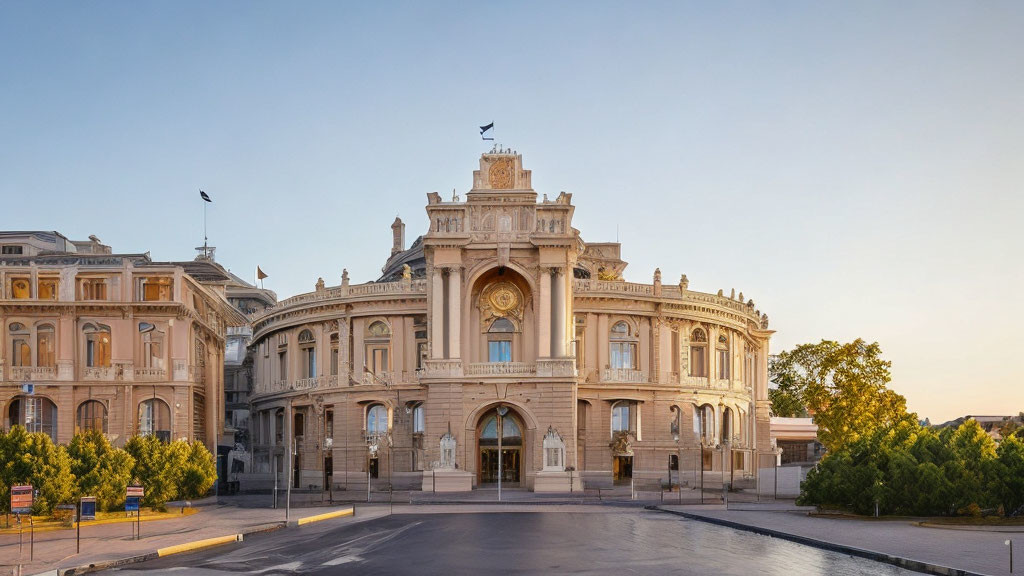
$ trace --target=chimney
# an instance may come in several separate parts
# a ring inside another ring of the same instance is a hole
[[[393,234],[393,245],[391,254],[394,255],[405,250],[405,226],[401,219],[397,216],[391,227]]]

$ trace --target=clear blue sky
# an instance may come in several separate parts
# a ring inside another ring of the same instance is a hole
[[[476,126],[494,121],[499,142],[522,152],[538,193],[573,192],[577,226],[587,241],[612,241],[619,227],[629,280],[649,282],[656,265],[670,282],[685,271],[696,291],[741,290],[771,316],[775,351],[822,338],[878,340],[893,365],[893,388],[908,397],[910,408],[936,421],[968,413],[1015,413],[1023,409],[1024,232],[1024,2],[993,2],[495,3],[6,2],[0,11],[0,229],[54,229],[77,239],[95,234],[121,252],[151,251],[155,259],[190,259],[203,238],[199,187],[210,193],[210,237],[220,262],[249,279],[258,263],[270,276],[266,283],[283,297],[312,289],[318,276],[335,285],[344,266],[356,282],[375,279],[390,249],[390,223],[398,213],[407,222],[409,241],[424,230],[426,192],[466,192],[482,150]]]

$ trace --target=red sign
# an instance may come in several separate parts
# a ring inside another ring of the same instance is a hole
[[[144,497],[144,488],[141,486],[126,486],[126,497]]]
[[[17,515],[30,514],[33,503],[33,487],[30,485],[11,486],[11,509],[12,513]]]

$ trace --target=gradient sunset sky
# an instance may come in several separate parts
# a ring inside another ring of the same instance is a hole
[[[771,317],[774,351],[822,339],[878,341],[893,366],[892,388],[908,397],[909,408],[936,422],[967,414],[1015,414],[1024,409],[1024,231],[1024,2],[492,2],[483,4],[419,2],[6,2],[0,8],[0,229],[56,230],[77,240],[94,233],[120,252],[151,252],[155,260],[190,260],[202,239],[201,188],[210,194],[209,233],[220,263],[250,280],[258,264],[270,275],[265,284],[283,297],[311,290],[320,275],[332,286],[347,267],[354,283],[375,280],[390,249],[390,224],[397,213],[406,221],[408,242],[426,230],[426,193],[466,192],[480,153],[489,149],[476,128],[493,120],[498,143],[521,152],[537,193],[571,192],[577,208],[574,223],[586,241],[622,241],[627,281],[650,282],[656,266],[670,283],[686,272],[695,291],[740,290]]]

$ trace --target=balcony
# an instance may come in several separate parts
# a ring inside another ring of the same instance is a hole
[[[56,379],[56,367],[50,367],[14,366],[9,368],[9,379],[15,381],[29,381],[52,380]]]
[[[315,389],[321,387],[323,378],[321,377],[313,377],[309,378],[298,379],[292,384],[291,389],[296,390],[306,390]]]
[[[618,368],[614,369],[608,369],[601,370],[601,382],[608,383],[645,383],[648,381],[647,376],[644,372],[639,370]]]
[[[463,366],[461,360],[454,360],[434,359],[434,360],[424,360],[423,368],[417,371],[418,376],[422,378],[458,378],[463,376]]]
[[[134,369],[134,377],[136,381],[166,381],[168,376],[167,370],[162,368],[155,368],[143,367]]]
[[[116,379],[117,371],[116,367],[112,366],[108,366],[104,367],[84,367],[82,370],[82,381],[113,381]]]
[[[496,376],[519,375],[535,375],[537,371],[537,365],[519,362],[494,362],[492,363],[471,363],[466,365],[464,373],[467,376]]]

